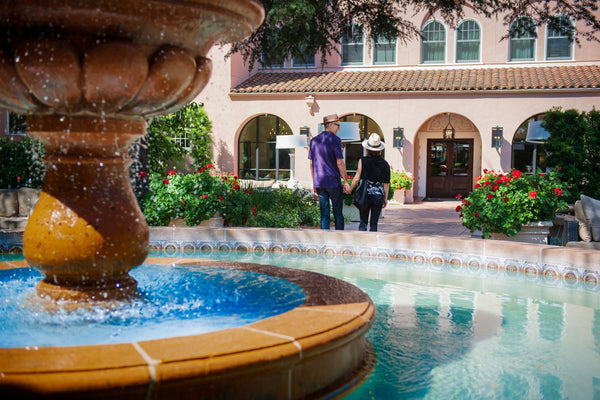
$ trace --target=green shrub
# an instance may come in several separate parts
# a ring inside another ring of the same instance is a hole
[[[182,218],[185,225],[194,226],[210,218],[218,212],[222,215],[226,223],[231,226],[241,226],[251,213],[252,209],[248,194],[241,189],[237,176],[229,174],[215,174],[210,163],[195,173],[184,175],[173,170],[168,172],[167,177],[156,174],[151,175],[150,182],[150,190],[141,203],[141,209],[149,225],[156,226],[167,226],[172,219]]]
[[[3,167],[0,176],[0,188],[16,188],[23,187],[42,188],[45,171],[45,166],[42,158],[45,154],[45,150],[40,141],[27,137],[23,137],[20,141],[14,142],[9,141],[5,138],[0,139],[0,162]]]
[[[287,188],[269,190],[250,190],[250,200],[257,211],[249,217],[246,223],[247,226],[266,227],[297,228],[301,226],[318,226],[320,223],[320,211],[317,200],[310,191],[299,190],[299,189],[294,190]]]
[[[581,193],[600,200],[600,112],[594,110],[587,112],[580,112],[574,109],[563,111],[555,109],[545,113],[542,126],[551,134],[544,146],[547,154],[547,158],[544,165],[554,168],[561,167],[561,179],[565,182],[569,193],[567,200],[570,204],[579,199]]]

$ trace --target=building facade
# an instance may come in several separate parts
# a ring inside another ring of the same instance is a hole
[[[525,142],[528,122],[539,119],[551,108],[590,110],[600,105],[600,43],[584,41],[578,43],[545,26],[537,27],[535,35],[524,32],[502,40],[508,29],[500,20],[484,18],[467,8],[464,18],[452,27],[426,13],[414,16],[415,23],[421,27],[422,37],[406,43],[374,39],[370,44],[351,35],[341,38],[338,51],[324,61],[310,54],[300,60],[286,60],[279,65],[261,66],[250,71],[238,54],[225,59],[228,48],[213,48],[208,56],[214,61],[211,81],[195,101],[203,102],[213,125],[214,161],[221,170],[236,173],[246,179],[288,179],[290,167],[289,149],[276,149],[276,136],[292,134],[318,135],[323,115],[337,113],[345,121],[358,122],[361,139],[373,132],[378,132],[386,143],[385,158],[395,170],[405,170],[415,177],[414,187],[406,195],[409,202],[417,198],[449,198],[468,193],[474,181],[486,169],[507,171],[515,167],[527,172],[534,165],[532,144]],[[306,148],[296,148],[295,153],[295,176],[302,186],[311,188],[311,179]],[[362,151],[360,141],[344,143],[347,169],[353,174]]]

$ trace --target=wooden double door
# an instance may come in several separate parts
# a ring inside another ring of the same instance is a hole
[[[427,144],[427,172],[426,197],[430,199],[440,198],[441,199],[456,198],[458,194],[465,196],[471,191],[473,179],[473,139],[448,140],[440,139],[428,139]]]

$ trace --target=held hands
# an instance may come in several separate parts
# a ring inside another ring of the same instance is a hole
[[[343,192],[346,194],[351,194],[350,184],[349,186],[348,183],[345,183],[343,187]]]

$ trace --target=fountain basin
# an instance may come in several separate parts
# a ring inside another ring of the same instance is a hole
[[[0,392],[3,398],[50,397],[123,398],[131,399],[140,398],[316,398],[345,395],[367,378],[374,366],[374,353],[364,335],[374,321],[374,305],[366,294],[352,285],[325,275],[265,265],[183,259],[149,258],[147,263],[213,266],[258,272],[281,278],[300,286],[305,292],[305,301],[301,306],[282,314],[240,327],[197,335],[110,345],[62,347],[58,346],[0,349]],[[26,267],[25,261],[2,262],[0,268]]]

